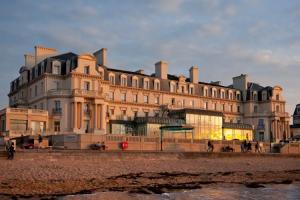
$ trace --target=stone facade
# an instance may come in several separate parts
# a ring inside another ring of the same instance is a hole
[[[20,76],[11,82],[9,97],[9,107],[24,107],[49,111],[49,117],[47,131],[66,133],[70,132],[103,134],[111,132],[111,124],[121,121],[131,121],[136,117],[161,116],[165,107],[171,110],[186,108],[217,111],[223,113],[223,121],[227,123],[243,123],[253,125],[256,140],[275,141],[289,137],[289,116],[285,109],[285,102],[281,86],[263,87],[255,83],[250,82],[247,75],[241,75],[233,78],[233,84],[225,87],[218,82],[207,83],[199,81],[199,70],[198,66],[192,66],[189,71],[190,77],[172,75],[168,73],[169,64],[165,61],[160,61],[155,64],[155,73],[148,75],[141,70],[135,72],[116,69],[107,66],[107,49],[103,48],[92,54],[79,54],[71,53],[60,54],[54,49],[36,46],[34,55],[25,55],[25,65],[19,69]]]

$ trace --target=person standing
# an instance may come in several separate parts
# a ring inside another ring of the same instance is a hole
[[[38,138],[39,146],[38,148],[41,148],[43,140],[42,136],[39,134]]]

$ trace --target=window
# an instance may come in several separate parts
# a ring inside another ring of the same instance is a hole
[[[84,74],[90,74],[90,67],[89,66],[85,66],[84,69]]]
[[[239,92],[236,96],[237,100],[240,100],[240,95]]]
[[[190,106],[193,107],[194,107],[194,100],[191,100],[190,102]]]
[[[41,93],[42,95],[44,91],[44,84],[45,83],[41,82],[41,91],[40,89]]]
[[[55,101],[54,102],[55,110],[60,110],[61,108],[61,102],[57,100]]]
[[[114,86],[115,82],[115,77],[112,73],[110,76],[109,74],[109,80],[110,84],[113,84]]]
[[[40,103],[40,109],[43,110],[44,108],[44,104],[42,103]]]
[[[205,102],[205,109],[208,109],[208,102]]]
[[[121,93],[121,101],[124,102],[126,101],[126,93]]]
[[[217,103],[214,103],[214,110],[217,110]]]
[[[114,109],[110,109],[110,114],[113,115],[114,115]]]
[[[125,76],[121,76],[121,85],[123,86],[127,86],[127,78]]]
[[[176,92],[176,85],[174,83],[170,83],[170,92]]]
[[[138,115],[137,116],[138,112],[139,111],[133,111],[134,115],[134,117],[137,117]]]
[[[222,110],[225,111],[225,104],[222,104]]]
[[[157,80],[154,84],[154,89],[156,90],[160,90],[160,84]]]
[[[237,112],[240,113],[240,106],[237,106]]]
[[[112,91],[110,91],[108,95],[109,100],[114,100],[114,92]]]
[[[133,79],[132,82],[132,87],[138,87],[138,80],[137,79]]]
[[[55,82],[55,86],[56,88],[54,89],[59,90],[60,86],[59,87],[59,82],[57,81]]]
[[[280,108],[279,105],[276,105],[276,112],[280,112]]]
[[[30,87],[29,94],[31,98],[32,96],[32,89]]]
[[[159,104],[159,96],[156,96],[155,99],[155,104]]]
[[[253,100],[256,101],[257,99],[257,94],[255,92],[253,95]]]
[[[144,95],[144,103],[147,103],[148,105],[149,101],[148,95]]]
[[[145,111],[144,114],[145,112],[145,117],[148,117],[149,115],[149,113]]]
[[[37,85],[35,85],[35,96],[37,96],[37,93],[38,89]]]
[[[225,92],[223,90],[221,93],[221,98],[224,99],[225,99]]]
[[[256,104],[254,107],[254,113],[257,113],[258,110]]]
[[[230,111],[233,112],[233,105],[230,105]]]
[[[121,110],[122,116],[126,116],[126,110],[122,110],[122,112]]]
[[[175,98],[172,98],[171,101],[171,105],[175,105]]]
[[[181,92],[184,93],[185,91],[185,87],[183,86],[181,86]]]
[[[217,91],[215,90],[213,90],[213,97],[217,97]]]
[[[277,94],[276,96],[276,100],[279,100],[279,95]]]
[[[188,88],[190,89],[189,92],[189,94],[194,94],[194,88],[192,87]]]
[[[84,90],[90,90],[90,82],[86,81],[84,83]]]
[[[232,93],[229,93],[229,99],[232,100],[233,98],[233,97]]]
[[[54,65],[53,68],[53,74],[55,74],[59,75],[60,73],[60,66],[56,65]]]
[[[208,89],[206,87],[204,90],[204,96],[206,96],[207,98],[208,94]]]
[[[54,121],[54,131],[56,132],[60,132],[60,121]]]
[[[137,94],[133,94],[133,102],[137,103],[138,101],[138,95]]]
[[[144,80],[144,89],[149,89],[149,80]]]

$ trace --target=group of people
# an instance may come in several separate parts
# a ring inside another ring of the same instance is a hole
[[[241,144],[241,152],[251,152],[252,150],[252,145],[250,141],[247,143],[245,139]],[[255,152],[260,153],[262,152],[263,146],[262,148],[263,144],[257,141],[255,145]]]

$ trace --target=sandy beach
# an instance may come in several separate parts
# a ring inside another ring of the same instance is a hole
[[[132,193],[155,194],[159,194],[168,191],[183,189],[196,189],[205,184],[225,184],[229,183],[242,184],[248,187],[260,187],[260,184],[273,184],[280,183],[289,184],[296,181],[300,181],[300,156],[267,155],[249,154],[227,154],[183,153],[161,152],[157,153],[153,152],[146,153],[134,152],[105,152],[83,151],[54,151],[54,152],[43,150],[38,152],[34,150],[32,151],[17,152],[15,159],[11,161],[5,159],[5,157],[1,157],[0,166],[2,170],[0,177],[0,195],[10,197],[45,197],[72,194],[78,194],[108,191],[124,191]]]

